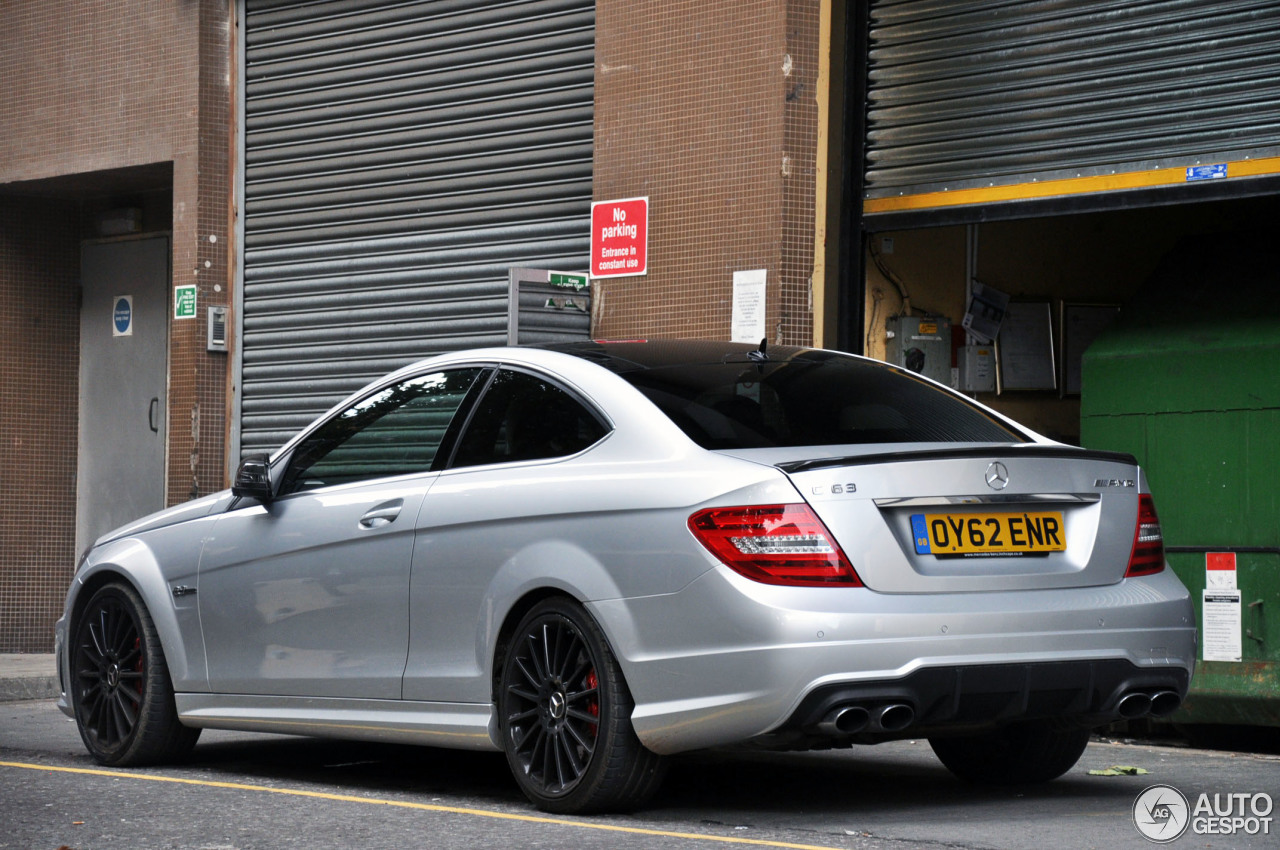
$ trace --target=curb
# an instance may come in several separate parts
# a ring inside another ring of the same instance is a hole
[[[56,676],[36,676],[20,678],[6,678],[0,679],[0,702],[5,702],[25,700],[54,699],[59,696],[59,689]]]
[[[51,653],[0,653],[0,702],[27,700],[56,699],[61,695],[55,656]]]

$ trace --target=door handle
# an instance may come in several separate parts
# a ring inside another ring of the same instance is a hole
[[[359,525],[363,528],[368,529],[378,528],[389,524],[397,518],[403,506],[403,499],[398,499],[378,505],[371,509],[363,515],[359,521]]]
[[[158,433],[158,424],[156,420],[156,413],[158,412],[159,402],[158,397],[153,397],[150,402],[148,412],[148,421],[150,429],[153,433]]]

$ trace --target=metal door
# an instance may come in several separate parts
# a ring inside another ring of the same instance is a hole
[[[232,454],[273,450],[342,397],[379,375],[430,354],[507,341],[507,269],[514,266],[572,269],[586,266],[592,186],[595,9],[593,0],[520,0],[478,4],[472,0],[415,0],[373,4],[356,0],[287,3],[245,0],[243,10],[243,287],[239,290],[241,330]]]
[[[79,390],[79,439],[77,489],[77,552],[111,529],[164,507],[165,489],[166,404],[168,327],[169,238],[155,238],[83,244],[81,261],[82,304],[81,315]]]
[[[870,5],[865,212],[872,214],[966,203],[994,203],[1044,197],[1042,184],[1058,181],[1051,193],[1102,192],[1158,186],[1225,185],[1228,178],[1274,173],[1280,96],[1280,6],[1270,0],[1168,0],[1162,2],[1027,0],[875,0]],[[1125,179],[1130,173],[1144,173],[1142,180]]]

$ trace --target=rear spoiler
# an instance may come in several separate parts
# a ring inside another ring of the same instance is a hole
[[[1026,444],[1005,446],[954,447],[825,458],[777,463],[777,468],[787,473],[797,473],[826,468],[928,460],[1027,456],[1037,458],[1057,458],[1114,462],[1137,466],[1137,459],[1129,453],[1092,450],[1068,446]]]

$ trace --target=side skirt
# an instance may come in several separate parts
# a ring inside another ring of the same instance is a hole
[[[205,728],[387,742],[448,748],[492,751],[500,749],[495,742],[496,722],[492,706],[488,704],[451,703],[190,693],[175,694],[179,719],[186,726]]]

